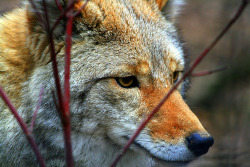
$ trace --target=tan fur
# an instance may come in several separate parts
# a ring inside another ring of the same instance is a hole
[[[180,41],[173,20],[168,20],[162,13],[166,11],[166,15],[175,18],[176,10],[182,0],[91,0],[74,21],[74,31],[72,37],[71,76],[70,80],[71,86],[71,111],[73,152],[76,166],[101,167],[109,166],[122,147],[132,135],[140,123],[155,107],[174,84],[173,77],[176,72],[181,75],[187,66],[184,57],[183,45]],[[0,18],[0,84],[18,109],[25,121],[29,124],[31,120],[39,98],[40,88],[44,87],[43,99],[39,109],[33,133],[37,141],[48,166],[64,166],[64,147],[60,121],[56,109],[52,92],[55,92],[53,72],[50,58],[49,45],[46,32],[31,6],[28,4],[20,9],[16,9]],[[168,99],[134,142],[128,152],[117,166],[123,167],[128,166],[156,166],[161,165],[166,166],[175,163],[181,164],[193,160],[196,156],[187,145],[186,138],[194,133],[198,134],[204,137],[210,137],[202,126],[198,119],[191,111],[182,98],[188,81],[186,79]],[[5,105],[0,100],[0,144],[0,166],[37,166],[35,157],[20,129]],[[65,25],[64,19],[54,31],[54,40],[57,57],[59,74],[62,81],[64,73]],[[60,14],[54,0],[47,0],[50,24],[52,25]],[[125,77],[133,77],[133,84],[130,88],[122,86],[118,80]],[[86,1],[77,1],[74,7],[78,11]],[[43,11],[42,3],[36,2],[38,10]],[[59,2],[64,5],[63,1]]]
[[[0,43],[1,52],[0,53],[0,64],[1,70],[0,83],[5,89],[9,96],[15,103],[17,107],[20,106],[20,98],[16,98],[21,96],[22,84],[26,81],[30,73],[34,67],[39,65],[49,63],[50,59],[48,55],[49,53],[48,41],[46,40],[46,36],[43,29],[34,24],[37,20],[33,14],[25,10],[21,9],[16,10],[7,14],[2,18],[0,20],[0,25],[1,29],[0,34],[1,38]],[[61,48],[59,43],[56,49]],[[41,57],[46,56],[45,60]]]
[[[156,0],[157,5],[158,4],[160,9],[162,9],[164,7],[168,0]]]
[[[28,27],[26,20],[22,18],[26,18],[26,12],[22,10],[18,10],[5,16],[7,17],[0,20],[0,25],[1,29],[0,34],[1,38],[0,43],[1,52],[0,53],[1,73],[0,80],[1,86],[3,86],[8,94],[12,100],[16,99],[15,101],[19,104],[19,100],[14,97],[20,97],[21,85],[23,82],[27,80],[27,76],[31,68],[33,63],[31,58],[29,54],[29,50],[27,47],[26,41],[25,39],[28,33],[26,27]]]
[[[149,127],[152,133],[152,137],[156,140],[165,140],[166,142],[175,143],[179,142],[182,138],[183,136],[187,136],[191,133],[195,131],[200,131],[198,132],[204,133],[205,131],[201,124],[197,123],[198,121],[197,117],[193,114],[189,108],[182,99],[180,94],[176,91],[172,93],[172,94],[156,115],[149,124]],[[162,90],[155,90],[151,91],[146,95],[151,97],[147,100],[147,96],[145,98],[146,103],[148,101],[148,105],[147,105],[151,110],[158,104],[160,99],[162,99],[164,94],[169,91],[168,90],[164,90],[160,89]],[[159,92],[163,92],[162,95],[159,95]],[[172,127],[173,128],[168,128],[168,127]]]

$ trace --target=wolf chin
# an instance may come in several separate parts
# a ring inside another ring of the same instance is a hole
[[[71,72],[70,77],[71,101],[72,143],[75,166],[90,167],[108,167],[135,131],[140,123],[154,108],[175,83],[181,78],[187,67],[183,46],[175,26],[175,19],[179,9],[182,4],[182,0],[91,0],[74,21],[72,40]],[[47,35],[41,22],[32,6],[25,1],[22,7],[4,14],[0,19],[0,85],[3,87],[25,121],[29,125],[38,101],[41,87],[44,87],[44,93],[34,127],[33,134],[47,165],[53,167],[61,167],[65,165],[64,144],[61,123],[57,113],[53,95],[55,88]],[[206,153],[213,143],[213,138],[208,134],[199,121],[186,104],[183,99],[188,82],[186,79],[171,95],[133,143],[118,165],[119,167],[164,166],[183,165]],[[38,166],[35,156],[22,131],[5,104],[0,100],[0,166]],[[65,21],[61,21],[55,30],[54,39],[57,56],[60,79],[64,76]],[[60,13],[54,0],[46,0],[50,24],[53,25]],[[42,0],[34,0],[38,11],[44,18],[44,11],[42,5]],[[73,9],[77,10],[86,1],[77,1]],[[61,4],[64,8],[68,0],[60,0]]]

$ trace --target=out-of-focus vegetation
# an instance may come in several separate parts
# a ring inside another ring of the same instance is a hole
[[[188,93],[188,102],[191,108],[198,116],[204,126],[215,138],[215,144],[210,150],[208,154],[199,160],[190,164],[189,167],[197,166],[206,167],[246,167],[250,165],[250,16],[250,6],[248,6],[242,16],[232,28],[214,49],[200,65],[196,71],[202,71],[211,69],[215,69],[224,65],[228,66],[228,70],[207,76],[199,77],[193,77],[191,81],[191,88]],[[240,0],[213,0],[209,1],[205,0],[189,0],[183,11],[179,21],[180,26],[191,56],[191,63],[222,29],[228,22],[232,18],[241,2]]]
[[[188,93],[188,102],[191,108],[198,116],[204,126],[215,138],[215,144],[210,150],[208,154],[199,160],[191,163],[189,167],[197,166],[198,167],[246,167],[250,165],[250,16],[250,4],[242,16],[222,40],[200,65],[195,71],[215,69],[224,65],[230,67],[226,71],[202,77],[193,77],[191,80],[191,88]],[[228,22],[235,13],[241,2],[240,0],[188,0],[178,21],[178,25],[181,27],[184,40],[190,53],[191,63],[214,38]],[[0,0],[0,14],[14,7],[18,6],[18,0]]]

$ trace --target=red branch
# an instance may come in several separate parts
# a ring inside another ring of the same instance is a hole
[[[227,66],[224,66],[216,69],[205,71],[193,73],[191,75],[192,77],[196,77],[209,75],[217,72],[223,71],[227,69]]]
[[[73,167],[74,162],[73,157],[71,141],[71,130],[70,121],[69,104],[69,66],[70,68],[69,63],[67,60],[65,66],[67,66],[67,68],[65,72],[65,76],[68,80],[68,81],[65,81],[66,84],[65,87],[68,88],[63,91],[67,92],[66,98],[63,98],[59,75],[59,73],[57,65],[56,55],[55,46],[54,42],[52,29],[50,29],[49,17],[45,0],[43,0],[43,4],[46,22],[45,24],[47,35],[48,33],[48,38],[50,46],[50,52],[52,61],[52,65],[54,76],[58,101],[58,112],[60,116],[62,124],[64,134],[64,138],[66,157],[66,161],[67,167]],[[70,54],[65,54],[65,56],[70,58]],[[68,26],[67,24],[67,28],[68,30]],[[72,32],[72,27],[71,30]]]
[[[61,10],[61,14],[56,21],[51,30],[50,28],[47,9],[46,10],[46,5],[44,2],[44,9],[47,26],[48,37],[49,39],[51,49],[50,50],[52,60],[55,82],[57,90],[57,94],[59,103],[59,112],[61,120],[63,127],[65,145],[66,157],[66,161],[67,167],[73,167],[74,165],[73,155],[72,151],[71,134],[70,110],[70,61],[71,53],[72,37],[72,33],[73,21],[75,16],[81,12],[77,11],[76,13],[73,13],[74,4],[75,0],[72,0],[68,2],[66,9],[62,10],[60,8],[59,3],[57,7]],[[57,65],[55,48],[52,34],[54,30],[59,23],[65,16],[67,18],[66,27],[66,38],[65,57],[64,90],[64,95],[62,98],[62,94],[59,76]],[[79,9],[83,10],[83,9],[86,5],[88,1]]]
[[[62,11],[63,13],[63,8],[59,1],[57,0],[55,0],[57,6],[61,13]]]
[[[191,67],[189,69],[183,76],[171,89],[160,102],[148,116],[140,125],[136,131],[125,146],[123,148],[121,153],[119,154],[111,165],[111,167],[115,167],[119,161],[128,149],[133,142],[144,128],[151,119],[158,111],[163,104],[164,104],[167,99],[171,94],[181,83],[186,77],[192,73],[192,72],[199,64],[209,52],[218,42],[224,35],[235,22],[240,16],[247,5],[248,0],[243,0],[236,14],[231,20],[228,24],[222,31],[215,39],[201,54],[195,61]]]
[[[38,111],[41,104],[44,91],[44,84],[41,88],[38,102],[36,109],[32,118],[31,124],[30,127],[30,132],[34,131],[33,130],[34,124],[35,124],[35,120],[37,116]]]
[[[68,12],[64,12],[67,19],[66,28],[66,37],[65,44],[66,42],[65,55],[65,66],[64,85],[64,108],[63,106],[64,111],[61,114],[61,118],[63,126],[64,131],[65,145],[66,155],[66,159],[67,167],[73,167],[74,165],[72,150],[71,135],[71,131],[70,112],[70,63],[72,40],[72,35],[73,21],[76,16],[76,15],[80,13],[78,11],[74,14],[73,6],[74,2],[74,0],[68,2],[68,7],[64,10]],[[81,11],[85,7],[88,2],[88,1],[81,7]],[[61,17],[57,18],[61,20]]]
[[[52,63],[52,65],[54,76],[56,88],[56,90],[58,98],[59,106],[60,110],[63,110],[63,99],[62,94],[60,81],[58,69],[57,64],[56,55],[55,46],[53,38],[53,36],[52,32],[50,28],[49,18],[46,4],[45,0],[43,0],[43,4],[45,16],[45,21],[46,19],[45,25],[46,31],[47,33],[50,46],[50,51]]]
[[[74,6],[74,2],[76,1],[74,0],[70,2],[69,2],[66,8],[67,9],[64,9],[61,13],[61,14],[56,21],[52,27],[52,31],[51,29],[52,33],[58,25],[61,20],[65,17],[65,15],[69,14],[69,10],[71,10]],[[91,0],[87,0],[78,10],[79,11],[75,11],[77,12],[73,14],[74,16],[72,17],[76,17],[79,13],[80,14],[82,10],[86,7],[87,3]]]
[[[70,113],[70,62],[71,50],[72,38],[71,40],[72,35],[72,31],[73,21],[74,17],[70,16],[69,16],[67,21],[66,32],[66,41],[65,60],[65,70],[64,89],[64,112],[62,116],[62,122],[63,120],[65,143],[67,167],[73,167],[73,159],[71,143],[71,132]],[[70,13],[73,11],[71,10],[68,12]]]
[[[9,99],[4,91],[0,85],[0,95],[3,100],[9,108],[12,114],[13,114],[20,126],[27,138],[34,152],[41,167],[46,167],[45,162],[43,158],[35,141],[32,135],[27,126],[23,120],[18,113],[16,109]]]
[[[64,104],[66,112],[69,112],[70,93],[70,61],[71,50],[72,38],[71,40],[72,34],[73,18],[71,15],[68,19],[66,29],[66,42],[65,59],[65,71],[64,88]],[[66,113],[67,115],[70,113]]]
[[[69,10],[70,10],[74,7],[74,3],[70,3],[72,4],[67,5],[67,7],[63,10],[58,18],[52,27],[51,31],[53,32],[58,25],[61,20],[66,16],[67,13],[68,15]]]

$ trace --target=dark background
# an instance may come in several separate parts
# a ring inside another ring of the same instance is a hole
[[[242,16],[232,28],[199,66],[196,70],[196,72],[214,69],[224,66],[228,66],[228,70],[207,76],[195,77],[191,77],[191,87],[188,93],[188,103],[190,107],[198,116],[204,126],[215,139],[215,143],[206,156],[204,156],[197,161],[191,163],[188,167],[245,167],[250,166],[250,6],[249,4]],[[225,26],[235,13],[242,0],[188,0],[178,20],[178,25],[181,29],[181,33],[190,53],[191,64]],[[18,5],[18,0],[0,0],[0,14]]]
[[[205,127],[215,139],[215,144],[210,150],[208,154],[199,160],[191,164],[190,167],[196,166],[209,167],[250,167],[250,4],[241,17],[207,57],[204,60],[195,71],[197,72],[207,70],[215,69],[227,65],[228,70],[207,76],[197,77],[191,77],[191,88],[188,92],[188,103],[190,107],[198,116],[202,123]],[[183,10],[179,20],[179,24],[182,30],[183,37],[189,49],[191,60],[191,64],[208,45],[229,21],[236,12],[238,7],[241,3],[241,0],[189,0]]]

